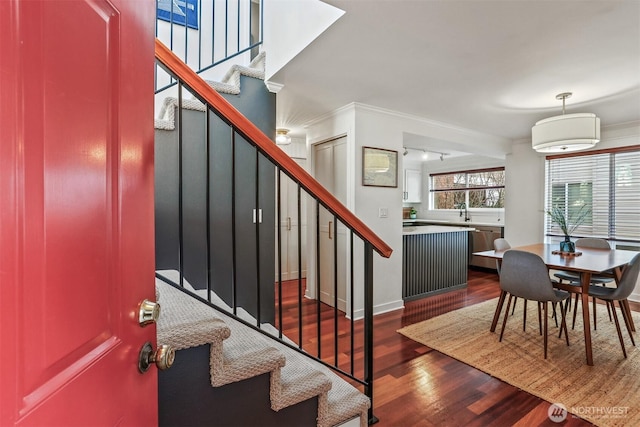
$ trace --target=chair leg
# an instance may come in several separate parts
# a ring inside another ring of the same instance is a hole
[[[525,299],[523,299],[523,305],[524,303],[523,310],[523,331],[527,330],[526,329],[526,325],[527,309],[528,301]],[[515,303],[514,304],[515,306]]]
[[[544,339],[543,337],[544,343],[544,359],[548,358],[547,357],[547,343],[548,339],[547,335],[548,329],[548,314],[547,312],[548,308],[548,304],[545,300],[545,302],[543,302],[544,314]]]
[[[512,312],[511,314],[513,315],[515,311],[516,305],[518,298],[519,297],[513,297],[515,298],[514,301],[513,305]]]
[[[496,309],[494,313],[494,315],[490,329],[490,332],[495,332],[495,329],[499,320],[500,315],[503,307],[504,305],[504,301],[506,297],[506,293],[505,291],[501,291]],[[504,315],[508,315],[508,312]]]
[[[503,321],[502,327],[499,339],[499,342],[503,341],[502,340],[506,324],[508,317],[509,309],[511,305],[511,302],[513,298],[513,295],[509,294],[509,297],[505,314]]]
[[[597,326],[596,307],[596,298],[592,297],[593,312],[593,316],[594,330],[597,330]]]
[[[632,333],[631,323],[629,319],[630,316],[628,312],[626,311],[625,306],[622,300],[619,301],[619,303],[625,324],[626,327],[632,342],[633,346],[635,346],[635,342]],[[615,304],[612,304],[612,307],[615,308]]]
[[[562,338],[563,328],[567,336],[567,345],[569,345],[568,340],[568,334],[566,318],[569,308],[571,304],[571,297],[570,297],[566,299],[564,307],[564,312],[562,312],[563,309],[562,302],[560,302],[561,313],[563,317],[563,323],[561,323],[560,331],[559,334],[558,338]]]
[[[615,310],[615,306],[613,306],[613,302],[609,301],[606,301],[607,304],[611,304],[612,306],[613,317],[615,322],[616,327],[619,339],[623,353],[624,357],[627,358],[626,350],[625,347],[621,331],[620,326],[618,319],[617,314]]]
[[[632,331],[636,332],[635,324],[632,317],[631,316],[631,310],[630,308],[628,299],[624,299],[626,300],[623,300],[623,304],[628,315],[629,323]]]
[[[555,322],[555,326],[558,327],[558,324],[556,310],[556,304],[554,301],[552,304],[553,316],[552,316]]]
[[[567,303],[566,301],[564,309],[561,301],[559,305],[561,312],[562,318],[561,320],[560,335],[562,334],[562,330],[564,329],[567,346],[569,346],[568,330],[567,328],[566,315],[569,302],[570,298],[571,297],[567,298]]]
[[[542,325],[541,302],[538,302],[537,304],[537,308],[539,324],[539,333],[541,336],[543,332]]]

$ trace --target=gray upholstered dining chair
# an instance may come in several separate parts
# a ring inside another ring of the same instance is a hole
[[[495,310],[491,330],[493,332],[498,319],[501,313],[507,293],[505,291],[501,290],[497,305]],[[511,246],[505,238],[499,238],[494,240],[493,245],[494,247],[494,251],[505,251],[511,248]],[[498,275],[500,275],[502,259],[496,259],[496,268]],[[508,311],[507,313],[504,315],[508,315]],[[515,309],[515,302],[514,307]]]
[[[580,248],[607,249],[607,250],[611,249],[610,245],[607,240],[600,238],[580,238],[575,241],[576,248]],[[573,272],[565,271],[561,271],[554,273],[554,277],[560,280],[560,282],[566,281],[571,285],[580,286],[580,275]],[[591,280],[591,284],[607,286],[605,285],[614,281],[613,274],[614,273],[610,272],[604,275],[592,275]],[[573,310],[572,329],[575,329],[575,324],[578,304],[580,300],[580,294],[576,292],[574,306]],[[593,317],[594,329],[597,329],[596,306],[596,302],[593,298]],[[608,305],[609,320],[612,321],[611,312]]]
[[[600,238],[580,238],[575,240],[575,247],[580,248],[607,249],[607,250],[611,249],[610,245],[607,240]],[[555,277],[562,280],[566,280],[570,282],[580,282],[580,276],[574,272],[560,271],[554,274]],[[593,275],[591,279],[591,283],[596,284],[608,283],[613,281],[612,275],[608,274],[606,275]]]
[[[627,356],[626,351],[617,314],[615,308],[614,302],[618,301],[628,333],[634,346],[635,344],[631,328],[631,320],[627,317],[632,315],[626,311],[623,303],[634,290],[640,271],[640,253],[638,253],[624,269],[620,280],[616,288],[612,288],[601,286],[590,285],[589,294],[591,296],[605,301],[613,314],[613,318],[616,326],[619,339],[625,359]]]
[[[495,252],[496,251],[504,251],[512,248],[511,247],[511,246],[506,239],[502,238],[499,238],[494,240],[493,244]],[[496,266],[498,274],[500,274],[501,265],[500,264],[500,260],[496,258]]]
[[[505,251],[512,248],[506,239],[502,238],[494,239],[493,245],[495,251]],[[498,275],[500,275],[501,263],[501,259],[496,259],[496,268]],[[526,324],[526,300],[525,303],[525,320],[523,323],[523,331]],[[512,311],[512,315],[514,311],[515,313],[515,308],[517,300],[515,297]],[[496,310],[499,312],[503,306],[500,303]],[[503,295],[501,295],[501,300],[503,301],[506,294],[502,290]]]
[[[512,248],[506,239],[502,238],[494,239],[494,251],[505,251]],[[499,318],[499,316],[503,306],[504,300],[506,297],[506,292],[502,291],[493,317]],[[523,331],[526,330],[527,300],[522,301],[524,305],[523,324]],[[542,326],[540,308],[538,304],[538,308],[539,326],[540,332],[542,335]],[[496,259],[496,268],[499,276],[500,275],[501,263],[501,259]],[[518,299],[516,296],[513,301],[512,314],[515,312],[516,304]]]
[[[567,300],[570,295],[567,291],[555,289],[546,265],[538,255],[529,252],[511,249],[505,252],[502,261],[500,276],[500,284],[501,290],[510,294],[506,310],[507,314],[513,298],[517,297],[542,303],[544,322],[544,358],[547,359],[548,323],[548,303],[559,303],[562,318],[560,328],[564,329],[567,346],[569,342],[565,314],[565,307],[561,302]],[[508,316],[505,315],[503,322],[499,342],[502,340]]]

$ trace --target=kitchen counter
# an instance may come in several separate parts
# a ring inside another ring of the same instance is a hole
[[[403,300],[412,300],[440,293],[464,288],[467,284],[467,275],[469,244],[469,238],[475,228],[460,226],[431,225],[429,226],[417,226],[403,227]]]
[[[403,226],[410,226],[414,224],[440,224],[450,226],[466,227],[481,226],[504,227],[504,223],[500,222],[485,222],[469,221],[467,222],[461,221],[441,220],[425,219],[403,219]]]
[[[444,233],[455,232],[468,232],[473,231],[476,229],[466,226],[456,226],[434,225],[421,225],[417,226],[403,226],[403,235],[430,234]]]

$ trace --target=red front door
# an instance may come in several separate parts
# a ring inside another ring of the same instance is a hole
[[[0,425],[70,426],[157,425],[157,375],[154,367],[145,374],[138,373],[138,351],[147,340],[155,346],[155,326],[141,328],[137,323],[137,304],[145,298],[154,300],[153,163],[153,37],[155,5],[154,0],[62,0],[58,1],[0,0],[0,306]]]

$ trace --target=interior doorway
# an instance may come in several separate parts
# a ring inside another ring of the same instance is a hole
[[[342,311],[346,311],[347,302],[346,297],[347,268],[346,264],[347,250],[347,229],[325,208],[321,206],[319,214],[318,238],[319,242],[319,293],[321,301]],[[325,187],[342,203],[346,205],[347,193],[347,137],[343,136],[314,146],[314,170],[315,178]]]

